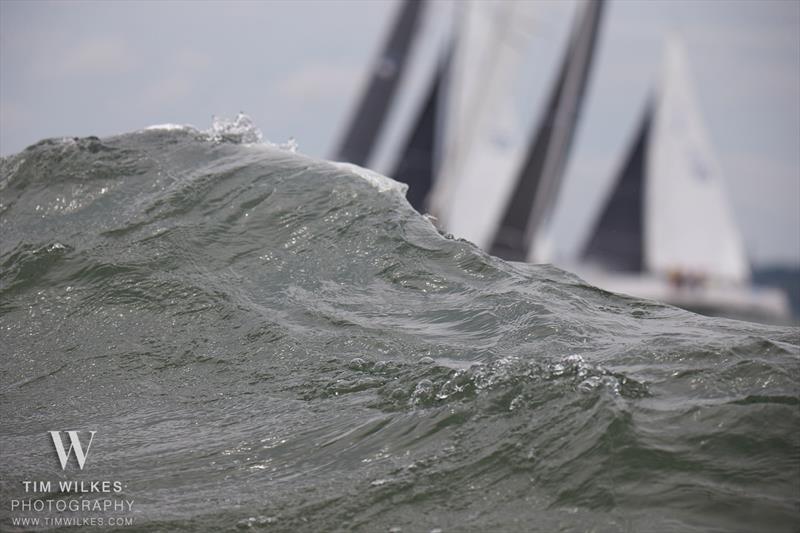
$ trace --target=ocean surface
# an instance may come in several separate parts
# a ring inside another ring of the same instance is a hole
[[[168,125],[109,138],[48,139],[0,162],[0,530],[52,528],[43,519],[104,519],[96,528],[138,531],[447,532],[609,531],[741,532],[800,531],[800,330],[704,317],[667,306],[608,293],[554,267],[504,262],[440,232],[406,203],[401,185],[360,168],[317,160],[261,141],[256,129],[240,122],[218,124],[210,131]],[[63,470],[51,431],[57,431],[69,449],[68,430],[78,431],[84,450],[95,430],[82,470],[73,449]],[[58,511],[56,502],[132,502],[123,509]],[[58,480],[120,483],[107,491],[91,485],[82,492],[57,488]]]

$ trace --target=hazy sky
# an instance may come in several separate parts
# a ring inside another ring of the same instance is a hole
[[[135,2],[0,1],[0,153],[7,156],[44,137],[115,134],[169,121],[209,127],[212,114],[231,116],[243,109],[272,141],[280,142],[295,136],[303,153],[324,157],[330,153],[394,13],[395,1]],[[703,115],[728,180],[730,195],[750,256],[758,263],[800,263],[800,2],[793,0],[610,1],[602,31],[597,61],[553,228],[565,255],[580,245],[638,120],[645,97],[654,88],[660,69],[662,37],[668,32],[679,33],[685,41]],[[556,42],[560,29],[569,27],[572,1],[540,2],[534,30],[544,41]],[[551,73],[542,72],[543,87]],[[539,109],[536,97],[530,107]]]

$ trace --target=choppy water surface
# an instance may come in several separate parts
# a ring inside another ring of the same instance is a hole
[[[2,161],[0,184],[0,292],[1,528],[9,528],[9,500],[22,497],[22,479],[122,479],[125,496],[134,499],[135,528],[145,530],[394,531],[797,531],[800,517],[800,366],[798,330],[707,318],[665,306],[607,293],[553,267],[508,263],[486,255],[467,242],[446,238],[409,206],[395,183],[352,167],[337,166],[263,144],[241,144],[240,136],[212,136],[190,129],[161,128],[104,139],[47,140]],[[97,430],[85,468],[61,470],[47,430]]]

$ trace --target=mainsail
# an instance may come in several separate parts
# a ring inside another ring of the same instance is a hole
[[[404,0],[388,40],[374,68],[368,85],[347,129],[340,146],[334,155],[334,159],[361,165],[367,164],[402,76],[426,0]]]
[[[560,185],[578,117],[593,58],[604,0],[588,0],[584,12],[572,36],[563,64],[535,138],[530,148],[501,222],[491,243],[490,253],[511,260],[525,261],[531,254],[531,245],[536,246],[535,239],[539,238],[553,208]]]

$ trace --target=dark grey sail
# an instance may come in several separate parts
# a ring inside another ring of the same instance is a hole
[[[409,186],[406,196],[410,204],[421,213],[426,207],[426,200],[433,183],[435,171],[435,157],[437,125],[437,119],[439,112],[440,93],[443,85],[447,66],[443,64],[437,71],[433,79],[421,111],[412,129],[405,147],[401,154],[396,171],[390,174],[395,180],[405,183]]]
[[[595,50],[604,0],[588,0],[583,13],[571,36],[569,46],[536,134],[528,152],[502,220],[496,232],[490,248],[490,254],[511,260],[523,261],[528,257],[532,240],[551,212],[557,196],[573,137]]]
[[[644,271],[644,230],[643,223],[645,178],[648,144],[652,120],[652,106],[648,106],[634,142],[627,157],[625,164],[599,217],[581,255],[581,259],[588,264],[599,266],[612,271],[639,272]]]
[[[332,158],[364,166],[368,162],[405,68],[412,44],[426,0],[404,0],[390,35],[380,56],[373,69],[372,76],[365,92],[353,115],[340,146]]]

